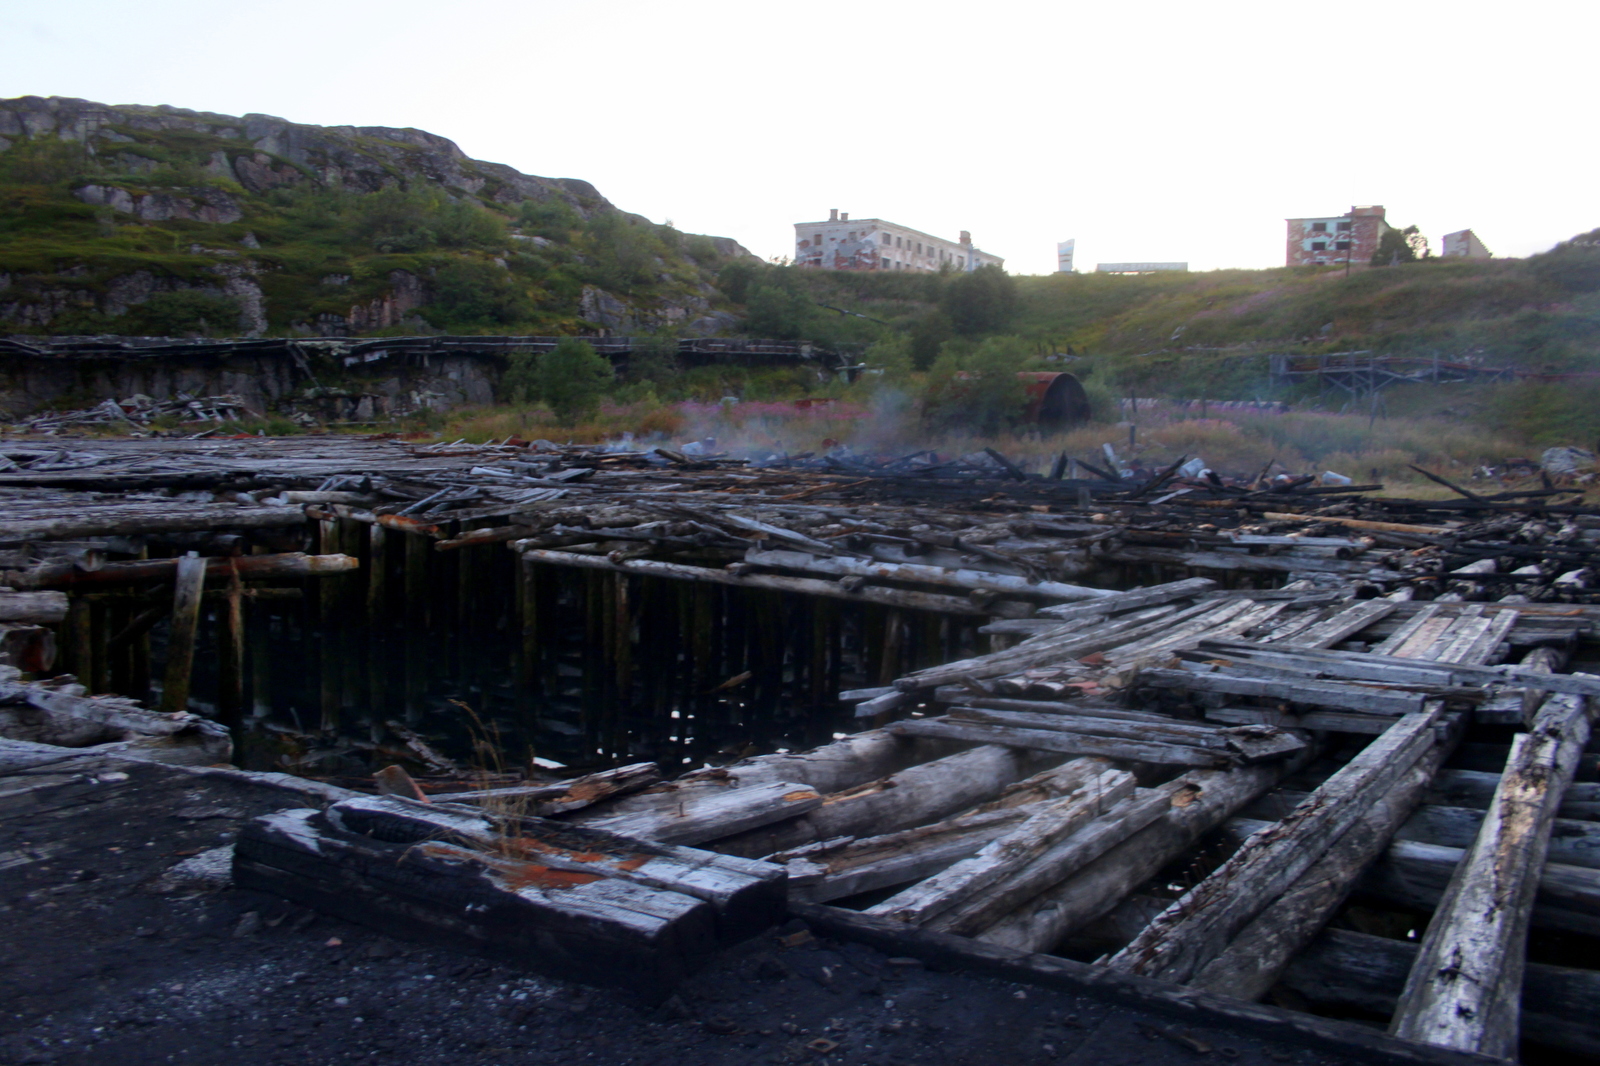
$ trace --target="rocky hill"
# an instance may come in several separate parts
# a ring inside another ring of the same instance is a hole
[[[505,165],[470,159],[445,137],[414,129],[309,126],[266,115],[226,116],[167,107],[113,106],[67,97],[0,99],[0,333],[183,335],[370,335],[427,333],[724,332],[736,323],[713,285],[718,268],[750,254],[731,239],[687,235],[617,209],[586,181],[529,176]]]

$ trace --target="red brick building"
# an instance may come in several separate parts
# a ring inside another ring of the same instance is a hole
[[[1287,219],[1287,266],[1332,265],[1345,265],[1347,261],[1357,265],[1366,265],[1377,250],[1384,232],[1392,228],[1385,220],[1385,209],[1382,205],[1352,206],[1347,215],[1339,216]]]

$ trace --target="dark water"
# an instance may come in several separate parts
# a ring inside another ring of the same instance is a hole
[[[529,578],[514,553],[499,544],[446,553],[407,551],[392,538],[376,571],[382,582],[374,597],[370,549],[358,538],[343,550],[364,555],[362,572],[304,582],[302,599],[253,600],[246,607],[245,691],[242,709],[218,715],[234,728],[239,765],[333,778],[363,777],[395,761],[420,774],[431,768],[407,742],[415,739],[465,768],[525,770],[534,759],[583,770],[652,759],[669,772],[763,752],[807,748],[860,726],[836,694],[979,649],[973,627],[934,616],[777,593],[549,566],[534,567]],[[218,702],[214,619],[205,620],[193,691],[197,708]]]

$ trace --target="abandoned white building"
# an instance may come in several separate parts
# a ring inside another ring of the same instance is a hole
[[[1447,258],[1492,259],[1492,253],[1475,234],[1470,228],[1443,235],[1442,241],[1442,255]]]
[[[795,264],[806,267],[839,270],[903,270],[933,272],[947,269],[958,272],[968,272],[985,265],[1003,266],[1004,260],[974,247],[969,231],[961,231],[959,241],[951,241],[880,219],[851,220],[849,214],[833,209],[827,221],[795,223]]]

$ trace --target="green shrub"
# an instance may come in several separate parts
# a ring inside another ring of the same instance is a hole
[[[614,380],[614,371],[610,362],[599,354],[586,342],[573,338],[563,338],[552,351],[538,358],[534,370],[534,383],[539,397],[563,423],[570,425],[598,410],[600,400]]]
[[[489,262],[463,259],[451,263],[439,269],[434,277],[432,299],[422,312],[430,324],[446,329],[471,330],[489,327],[507,327],[527,320],[534,314],[534,307],[526,290],[508,270]]]

